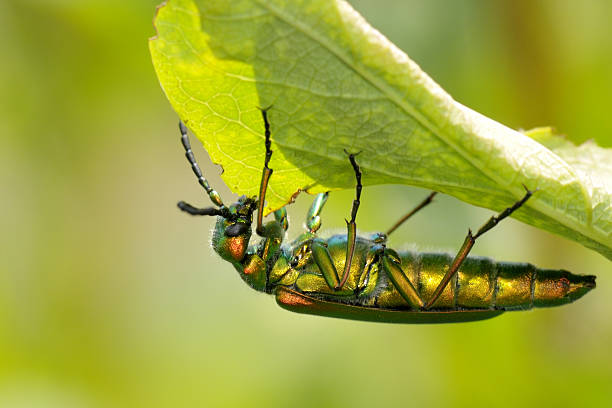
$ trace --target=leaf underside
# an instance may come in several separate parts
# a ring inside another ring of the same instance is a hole
[[[213,161],[224,167],[223,179],[234,193],[257,196],[264,161],[263,122],[258,107],[274,106],[270,111],[273,156],[269,167],[274,169],[267,195],[268,211],[285,206],[298,191],[313,193],[354,187],[354,175],[343,149],[359,154],[364,184],[408,184],[447,193],[471,204],[500,211],[524,195],[523,185],[539,191],[513,216],[519,220],[577,241],[612,260],[612,151],[589,143],[576,147],[543,128],[521,134],[456,102],[400,50],[372,27],[343,0],[171,0],[159,8],[155,21],[158,35],[149,42],[157,77],[176,112],[203,143]]]

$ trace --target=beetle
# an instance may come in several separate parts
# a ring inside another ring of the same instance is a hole
[[[320,215],[329,193],[323,193],[316,196],[306,217],[306,231],[289,244],[282,244],[288,228],[287,212],[284,207],[274,212],[274,219],[263,224],[263,212],[267,187],[273,171],[269,166],[272,155],[268,109],[260,109],[263,117],[265,140],[265,158],[258,198],[241,196],[236,203],[226,207],[219,195],[204,177],[193,154],[185,125],[179,121],[182,145],[193,172],[213,203],[213,207],[197,208],[183,201],[178,202],[179,209],[192,215],[217,217],[211,244],[219,256],[233,265],[243,280],[255,290],[275,295],[277,303],[283,308],[295,312],[355,320],[398,323],[438,323],[474,321],[491,318],[506,311],[555,306],[573,302],[595,287],[595,276],[573,274],[564,270],[539,269],[528,263],[497,262],[488,258],[467,256],[477,239],[522,206],[535,193],[526,187],[524,197],[497,215],[492,217],[473,235],[470,229],[456,257],[441,253],[398,252],[386,246],[387,237],[409,218],[431,202],[436,192],[431,194],[385,233],[375,233],[368,236],[357,235],[356,222],[362,189],[360,168],[355,155],[345,150],[356,177],[356,194],[345,234],[322,238],[317,233],[321,225]],[[257,214],[255,233],[262,238],[258,243],[249,246],[255,210]]]

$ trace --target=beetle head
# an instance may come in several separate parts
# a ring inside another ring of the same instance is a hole
[[[252,232],[251,226],[253,213],[257,207],[257,202],[256,198],[249,198],[242,195],[237,202],[228,207],[228,211],[221,214],[217,217],[217,222],[213,233],[212,242],[213,249],[224,259],[232,263],[240,262],[244,259]]]

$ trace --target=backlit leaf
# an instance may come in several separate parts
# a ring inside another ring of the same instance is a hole
[[[174,109],[205,146],[214,162],[223,165],[225,182],[237,194],[257,195],[264,160],[263,125],[258,106],[274,105],[270,112],[274,155],[270,164],[274,170],[267,198],[269,209],[283,207],[300,189],[312,193],[354,187],[354,176],[344,151],[363,152],[357,157],[364,173],[363,184],[402,183],[440,191],[479,206],[501,211],[524,195],[523,185],[539,191],[514,216],[522,221],[577,241],[612,259],[611,152],[588,144],[579,147],[550,143],[543,137],[533,139],[457,103],[400,50],[372,27],[343,0],[171,0],[159,9],[155,22],[158,34],[150,43],[154,65],[163,88]]]

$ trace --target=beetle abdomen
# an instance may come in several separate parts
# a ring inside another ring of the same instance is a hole
[[[476,257],[469,257],[464,262],[456,275],[449,283],[438,300],[433,304],[432,309],[482,309],[513,310],[555,306],[573,302],[595,287],[595,276],[576,275],[563,270],[555,270],[539,269],[528,263],[517,263],[495,262],[488,258]],[[450,254],[403,252],[399,254],[402,261],[402,268],[417,290],[424,301],[430,299],[453,259]],[[401,298],[392,291],[382,291],[377,302],[379,307],[401,307]]]

